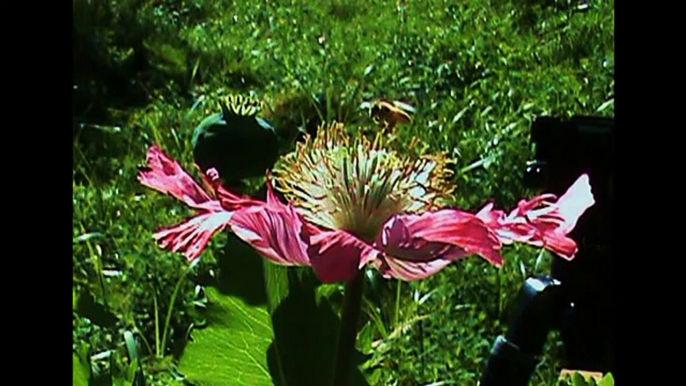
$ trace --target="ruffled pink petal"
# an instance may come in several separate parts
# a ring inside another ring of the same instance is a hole
[[[583,214],[588,209],[595,204],[595,201],[590,184],[589,176],[584,174],[577,180],[557,202],[557,206],[560,214],[564,221],[560,226],[558,230],[564,234],[568,234],[573,230],[576,225],[578,220]]]
[[[235,210],[246,207],[264,205],[263,201],[256,200],[249,197],[236,195],[225,189],[221,184],[221,180],[219,174],[215,168],[212,168],[201,174],[206,186],[209,186],[215,194],[217,199],[225,210]]]
[[[199,213],[182,223],[175,226],[165,227],[156,233],[155,237],[163,248],[176,252],[181,252],[191,261],[197,259],[215,234],[226,227],[233,211],[240,208],[262,204],[252,199],[240,197],[225,190],[220,184],[219,175],[215,169],[210,169],[201,174],[205,187],[200,186],[180,165],[177,161],[168,156],[158,145],[153,145],[147,153],[147,167],[141,169],[138,178],[143,185],[172,196],[182,201]]]
[[[560,232],[549,232],[543,234],[541,237],[541,241],[539,246],[543,247],[555,253],[559,256],[567,260],[572,260],[578,251],[577,243],[572,239]]]
[[[528,201],[524,200],[519,203],[518,208],[513,210],[508,217],[501,211],[493,210],[493,204],[487,205],[476,215],[494,229],[504,244],[519,242],[545,248],[568,260],[573,259],[578,249],[576,242],[567,236],[575,226],[581,215],[595,203],[591,190],[588,175],[583,174],[555,203],[551,203],[548,199],[554,199],[555,195],[542,195]]]
[[[377,253],[372,247],[354,236],[344,231],[324,231],[312,226],[308,226],[309,244],[307,251],[312,267],[321,281],[326,283],[348,281],[352,279],[357,275],[361,268],[376,257]]]
[[[480,255],[498,267],[502,265],[503,259],[499,252],[501,245],[498,236],[483,221],[472,214],[454,209],[445,209],[435,212],[431,212],[418,215],[398,215],[387,222],[375,246],[385,252],[377,266],[385,276],[391,276],[410,281],[424,278],[434,274],[455,260],[474,254]]]
[[[417,216],[398,216],[398,220],[404,221],[411,237],[425,240],[429,242],[448,244],[465,250],[469,254],[477,254],[485,258],[495,265],[501,265],[503,260],[499,252],[501,248],[501,243],[495,232],[491,229],[481,220],[473,214],[455,209],[444,209],[434,212],[427,213]]]
[[[531,241],[535,236],[537,232],[536,228],[531,225],[524,217],[512,215],[508,217],[503,211],[493,209],[493,204],[489,203],[475,215],[482,220],[495,231],[503,244],[511,244],[514,242],[526,243]],[[517,214],[522,206],[521,204],[518,208],[511,213]]]
[[[544,194],[533,198],[534,199],[529,200],[520,200],[517,209],[512,212],[519,216],[523,216],[524,214],[529,212],[543,204],[547,202],[552,202],[558,198],[553,194]]]
[[[169,194],[185,203],[189,206],[195,208],[199,207],[204,203],[212,200],[211,195],[206,191],[180,166],[178,162],[170,157],[157,145],[153,145],[147,152],[147,167],[141,169],[138,176],[139,180],[143,185],[165,194]]]
[[[281,203],[275,195],[268,179],[268,193],[267,202],[239,210],[234,213],[229,225],[233,232],[240,238],[257,250],[260,254],[278,264],[285,265],[310,265],[307,253],[307,241],[309,236],[304,228],[304,222],[292,206]]]
[[[232,214],[231,212],[223,211],[209,211],[192,217],[178,225],[161,229],[154,236],[159,243],[161,247],[176,252],[180,252],[184,254],[188,260],[192,261],[198,258],[202,253],[213,236],[219,231],[223,229],[227,226]]]
[[[408,281],[420,280],[433,275],[454,261],[452,260],[441,258],[432,261],[418,262],[414,262],[407,260],[397,259],[390,256],[382,260],[378,259],[377,268],[386,279],[392,277]]]

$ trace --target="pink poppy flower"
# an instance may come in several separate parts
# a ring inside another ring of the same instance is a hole
[[[163,247],[184,253],[190,259],[196,259],[217,231],[229,227],[235,235],[251,245],[265,258],[282,265],[311,266],[322,282],[350,281],[367,263],[375,266],[384,276],[408,280],[416,280],[432,275],[454,261],[472,255],[479,255],[499,267],[503,261],[500,251],[503,241],[537,242],[542,234],[526,234],[528,238],[507,238],[512,224],[501,219],[500,212],[482,210],[478,215],[455,209],[442,208],[440,203],[452,190],[448,181],[450,173],[444,155],[409,158],[382,147],[380,137],[373,143],[361,137],[353,139],[346,134],[341,123],[321,128],[315,140],[309,138],[292,153],[284,157],[267,180],[268,194],[265,202],[237,196],[218,186],[216,175],[211,179],[210,188],[204,190],[174,161],[155,146],[148,152],[148,168],[141,173],[141,182],[152,188],[180,199],[200,213],[181,224],[161,230],[155,235]],[[285,196],[288,202],[281,202],[274,192],[273,182]],[[532,208],[519,206],[523,217],[536,212]],[[564,217],[580,214],[558,210]],[[565,217],[563,221],[574,224],[577,220]],[[535,215],[545,224],[546,215]]]
[[[568,260],[572,260],[578,250],[576,242],[567,236],[572,231],[581,215],[595,203],[591,190],[588,175],[584,174],[555,202],[556,196],[551,194],[542,195],[530,200],[521,200],[516,208],[507,216],[504,211],[493,210],[493,203],[487,205],[476,215],[496,230],[503,243],[508,244],[516,241],[548,249],[562,257]]]

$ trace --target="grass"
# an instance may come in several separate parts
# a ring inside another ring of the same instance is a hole
[[[160,225],[175,223],[188,211],[173,199],[147,191],[136,181],[137,167],[143,163],[147,147],[156,142],[186,165],[192,165],[190,139],[194,128],[214,106],[207,101],[225,92],[253,93],[268,102],[268,116],[283,138],[294,138],[302,130],[312,130],[323,118],[364,125],[369,119],[357,107],[365,99],[376,97],[405,100],[417,108],[412,124],[398,127],[398,143],[420,138],[420,151],[444,151],[456,159],[456,205],[473,210],[490,198],[509,208],[521,197],[534,194],[521,184],[525,161],[531,156],[527,133],[535,115],[613,115],[614,59],[614,2],[592,1],[584,12],[568,1],[443,1],[439,0],[366,2],[355,0],[261,2],[257,3],[198,0],[142,0],[104,1],[74,0],[74,253],[74,351],[92,367],[92,379],[132,383],[131,363],[140,363],[149,384],[175,383],[175,362],[183,351],[190,327],[203,324],[196,287],[219,268],[215,255],[223,246],[225,236],[214,240],[191,279],[177,284],[187,268],[183,257],[158,249],[150,236]],[[545,272],[552,257],[524,247],[507,251],[505,268],[498,270],[475,258],[455,264],[429,279],[414,283],[383,282],[364,308],[369,321],[360,331],[360,348],[371,356],[363,368],[371,384],[423,385],[438,381],[446,385],[476,385],[494,338],[505,330],[507,305],[528,274]],[[561,347],[553,338],[532,384],[555,385],[560,369]],[[126,332],[136,333],[140,344],[134,356],[123,337]]]

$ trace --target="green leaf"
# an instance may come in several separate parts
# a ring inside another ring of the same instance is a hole
[[[231,234],[224,255],[219,257],[220,269],[217,286],[205,288],[208,304],[204,315],[208,323],[206,328],[192,332],[192,341],[187,346],[179,364],[179,369],[190,381],[199,386],[216,385],[276,385],[327,384],[331,383],[339,319],[326,298],[317,299],[317,288],[320,283],[309,268],[281,267],[267,261]],[[366,385],[364,378],[358,370],[352,376],[355,385]],[[303,371],[303,363],[307,363],[307,371]],[[359,355],[358,364],[363,360]]]
[[[179,365],[179,370],[193,382],[199,385],[272,385],[271,377],[267,363],[267,350],[273,338],[273,333],[268,312],[264,306],[251,306],[240,297],[223,294],[216,288],[209,287],[206,291],[209,302],[207,309],[208,328],[194,331],[192,335],[193,342],[188,344]]]
[[[92,232],[90,233],[85,233],[73,238],[73,242],[74,244],[88,241],[94,238],[105,238],[105,237],[102,233],[98,232]]]
[[[90,373],[87,362],[84,364],[81,360],[78,355],[74,353],[73,356],[73,386],[88,386],[89,382],[89,377]]]
[[[587,386],[587,385],[584,378],[583,377],[580,373],[577,372],[573,374],[572,379],[572,385],[575,386]]]
[[[458,122],[464,115],[469,109],[472,106],[468,106],[464,108],[457,113],[452,120],[453,125],[454,124]]]
[[[605,375],[599,383],[599,386],[614,386],[615,384],[614,378],[612,374],[610,373],[609,373]]]
[[[288,295],[289,291],[287,271],[288,268],[284,267],[280,267],[271,263],[265,259],[264,263],[265,279],[266,289],[268,296],[268,305],[270,314],[273,314],[278,306]]]
[[[596,112],[601,112],[608,108],[609,106],[614,105],[614,98],[611,98],[605,102],[597,108]]]
[[[132,362],[139,360],[138,353],[138,345],[132,332],[128,330],[124,332],[124,338],[129,358]]]
[[[218,256],[220,269],[216,286],[206,288],[207,307],[204,313],[208,327],[192,331],[192,340],[186,347],[179,364],[179,370],[191,381],[199,386],[224,385],[273,385],[268,362],[267,354],[274,336],[265,296],[262,260],[251,248],[231,234],[223,255]]]

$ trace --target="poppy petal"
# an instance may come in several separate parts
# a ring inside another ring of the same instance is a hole
[[[376,264],[384,274],[407,280],[421,279],[436,273],[453,261],[474,254],[480,255],[498,267],[502,265],[503,259],[499,252],[501,245],[496,233],[474,214],[452,209],[444,209],[436,212],[430,212],[419,215],[398,215],[387,222],[376,244],[378,249],[384,250],[383,261]]]
[[[568,260],[573,259],[578,249],[576,242],[567,236],[572,231],[581,215],[595,203],[591,190],[588,175],[584,174],[578,178],[574,184],[556,202],[552,203],[547,200],[554,199],[555,195],[542,195],[528,201],[522,200],[516,209],[507,216],[502,211],[494,210],[492,204],[487,205],[476,215],[494,229],[503,243],[521,242],[540,247],[544,247]]]
[[[141,168],[138,177],[139,181],[145,186],[165,194],[169,194],[185,203],[189,206],[195,208],[199,208],[202,204],[212,200],[211,195],[202,187],[182,168],[178,162],[170,157],[157,145],[154,145],[148,150],[146,158],[147,162],[147,167]]]
[[[268,202],[242,209],[235,212],[230,222],[230,227],[236,235],[256,249],[260,254],[278,264],[285,265],[309,265],[309,259],[307,255],[307,234],[304,230],[304,222],[291,205],[285,205],[277,200],[270,185],[268,185]]]
[[[184,254],[188,260],[193,261],[199,257],[213,236],[218,232],[226,227],[231,217],[231,212],[223,211],[216,211],[214,212],[207,212],[192,217],[182,223],[175,226],[164,228],[157,232],[154,237],[163,248],[176,252],[180,252]]]
[[[314,270],[321,281],[327,283],[348,281],[353,279],[364,265],[373,260],[377,253],[372,247],[354,236],[344,231],[324,231],[312,226],[308,226],[309,239],[308,256]]]

